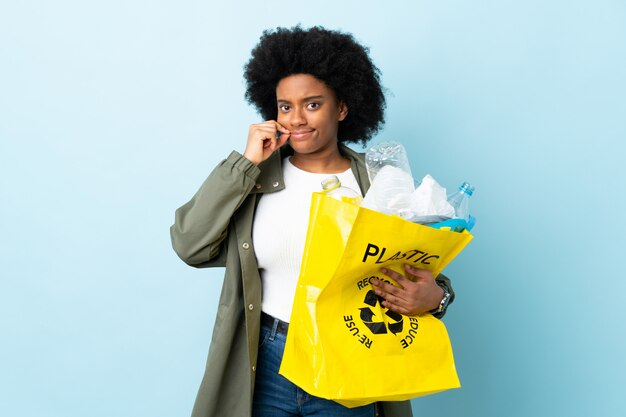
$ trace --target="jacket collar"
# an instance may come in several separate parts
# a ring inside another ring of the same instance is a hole
[[[264,193],[280,191],[285,188],[282,170],[282,162],[284,158],[293,154],[293,150],[289,145],[285,145],[275,152],[266,160],[259,165],[260,173],[255,186],[251,192],[254,193]],[[361,189],[363,196],[370,185],[362,153],[357,152],[339,142],[339,150],[342,155],[350,160],[353,173]]]

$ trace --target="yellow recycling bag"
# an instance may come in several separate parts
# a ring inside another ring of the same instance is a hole
[[[333,199],[321,193],[313,193],[305,249],[280,371],[282,375],[312,395],[336,401],[350,408],[378,401],[397,401],[459,387],[450,341],[444,324],[430,314],[418,316],[404,316],[383,308],[369,283],[375,277],[397,285],[392,279],[380,273],[381,266],[403,273],[403,263],[409,263],[418,268],[429,269],[436,277],[444,268],[472,239],[472,234],[435,229]]]

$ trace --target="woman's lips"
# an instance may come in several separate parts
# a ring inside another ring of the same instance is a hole
[[[308,130],[304,131],[292,131],[290,134],[290,139],[301,139],[309,135],[314,131],[312,130]]]

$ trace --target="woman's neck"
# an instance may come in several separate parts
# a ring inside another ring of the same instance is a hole
[[[303,154],[295,152],[290,158],[290,162],[295,166],[302,170],[314,173],[327,173],[329,174],[345,172],[351,165],[350,161],[340,154],[338,147],[336,147],[328,152],[320,153]]]

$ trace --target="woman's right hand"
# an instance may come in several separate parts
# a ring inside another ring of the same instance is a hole
[[[284,145],[287,141],[290,135],[290,131],[274,120],[271,120],[260,123],[250,125],[246,148],[244,152],[244,156],[257,166],[265,160],[277,149]],[[277,132],[282,132],[278,138]]]

